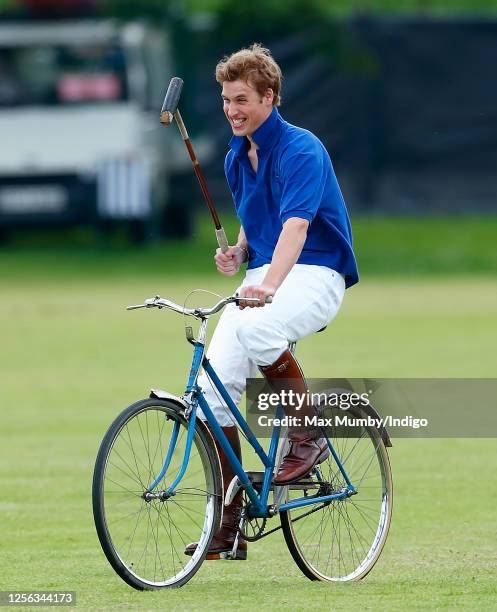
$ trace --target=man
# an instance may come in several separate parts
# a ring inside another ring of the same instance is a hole
[[[345,289],[359,280],[353,251],[350,225],[344,201],[337,182],[330,159],[323,145],[314,135],[283,120],[277,109],[280,103],[281,71],[268,50],[256,44],[221,60],[216,67],[216,79],[221,85],[224,112],[233,132],[225,162],[225,172],[241,224],[238,241],[223,254],[218,248],[214,258],[217,269],[223,275],[235,275],[243,264],[247,262],[247,272],[238,293],[242,297],[259,298],[257,303],[240,300],[240,305],[226,308],[217,326],[209,348],[209,359],[236,403],[244,392],[247,378],[255,376],[258,368],[274,391],[290,388],[299,393],[306,393],[307,386],[298,362],[289,350],[288,344],[323,328],[335,317],[341,304]],[[274,480],[275,484],[287,484],[303,477],[328,455],[327,444],[317,431],[296,427],[289,430],[290,448]],[[241,501],[239,495],[230,506],[224,507],[223,522],[208,551],[208,558],[219,558],[219,554],[232,549],[237,529]],[[233,418],[210,387],[204,373],[198,380],[218,421],[237,455],[241,459],[239,436]],[[222,450],[219,446],[225,492],[234,475]],[[300,413],[287,409],[286,414],[301,417],[312,414],[312,406],[304,406]],[[240,541],[236,558],[246,559],[246,542]],[[185,551],[192,555],[196,544],[192,543]],[[265,305],[268,296],[273,298],[271,304]]]

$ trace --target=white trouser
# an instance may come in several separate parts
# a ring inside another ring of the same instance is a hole
[[[247,308],[240,310],[234,303],[227,306],[219,320],[206,355],[237,406],[245,389],[247,378],[255,378],[260,365],[265,366],[273,364],[287,348],[289,342],[296,341],[326,326],[336,315],[342,302],[345,290],[345,282],[340,274],[326,267],[313,265],[295,264],[273,298],[272,303],[260,308]],[[214,392],[206,375],[203,371],[199,377],[199,384],[205,393],[205,398],[221,426],[234,425],[233,417]],[[241,286],[260,284],[266,275],[269,263],[259,268],[248,270]],[[204,418],[200,410],[199,417]]]

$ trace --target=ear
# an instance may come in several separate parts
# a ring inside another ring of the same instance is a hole
[[[264,94],[263,99],[264,103],[269,106],[272,106],[273,104],[274,97],[274,93],[272,89],[271,88],[267,88]]]

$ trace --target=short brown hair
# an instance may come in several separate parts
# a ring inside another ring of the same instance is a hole
[[[250,81],[254,86],[257,91],[262,97],[269,87],[274,93],[273,106],[279,106],[281,102],[280,96],[282,75],[281,70],[268,49],[258,43],[254,43],[248,48],[244,48],[228,56],[226,56],[217,64],[215,74],[217,82],[221,84],[226,81],[230,82],[238,80]]]

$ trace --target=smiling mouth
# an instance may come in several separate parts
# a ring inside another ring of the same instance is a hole
[[[235,120],[231,120],[231,122],[234,128],[237,129],[239,128],[245,123],[246,119],[239,119]]]

